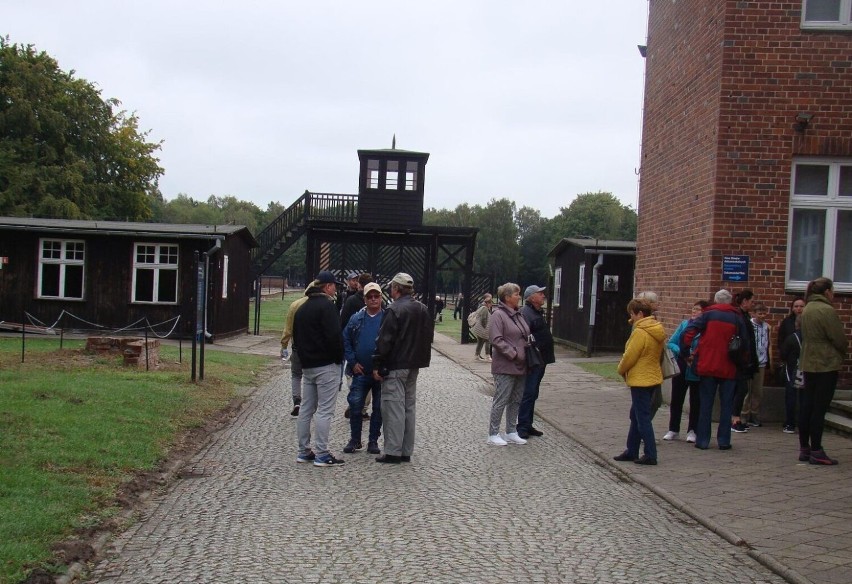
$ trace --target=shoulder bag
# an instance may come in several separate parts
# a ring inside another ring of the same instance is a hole
[[[667,342],[664,342],[660,363],[662,374],[664,379],[669,379],[675,377],[680,374],[680,368],[676,358],[672,350],[668,347]]]

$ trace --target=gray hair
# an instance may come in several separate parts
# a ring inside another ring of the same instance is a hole
[[[508,282],[498,287],[497,293],[498,299],[502,302],[508,297],[516,293],[520,293],[520,286],[514,283]]]
[[[730,304],[733,297],[730,291],[725,289],[721,289],[715,293],[714,298],[714,302],[718,304]]]

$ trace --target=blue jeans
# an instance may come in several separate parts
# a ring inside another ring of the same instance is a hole
[[[521,402],[518,416],[517,429],[519,431],[529,432],[533,426],[534,409],[535,403],[539,395],[540,385],[545,372],[546,365],[530,368],[526,377],[524,392]]]
[[[700,400],[700,408],[698,426],[696,433],[696,447],[704,449],[708,448],[710,441],[712,411],[718,387],[720,403],[720,411],[717,435],[717,446],[729,446],[731,442],[731,420],[735,392],[737,385],[737,380],[702,376],[699,384]]]
[[[374,380],[371,375],[354,375],[347,399],[350,409],[350,421],[351,439],[361,443],[363,410],[367,393],[371,391],[373,395],[368,442],[377,442],[379,437],[382,423],[381,406],[381,382]]]
[[[632,402],[630,413],[630,426],[627,437],[626,452],[634,458],[638,457],[640,443],[644,441],[644,453],[646,457],[656,460],[657,456],[656,445],[651,416],[651,402],[654,391],[659,389],[660,385],[649,387],[630,387]]]

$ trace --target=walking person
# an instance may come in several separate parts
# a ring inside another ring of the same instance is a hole
[[[416,388],[419,369],[429,366],[431,358],[431,345],[434,335],[434,322],[426,306],[412,298],[414,283],[412,277],[405,273],[397,273],[391,281],[391,297],[393,301],[388,307],[383,318],[376,343],[376,351],[373,357],[373,378],[382,383],[381,409],[384,429],[384,454],[376,458],[376,462],[393,464],[411,461],[415,440],[416,412]]]
[[[456,320],[462,317],[463,313],[464,297],[463,293],[459,293],[455,301],[454,309],[453,314],[453,319]]]
[[[838,378],[838,373],[847,354],[848,345],[842,324],[833,305],[834,295],[833,281],[822,276],[808,283],[805,296],[807,302],[801,317],[802,350],[800,360],[805,386],[802,395],[799,421],[800,461],[807,461],[815,465],[837,465],[838,461],[829,457],[825,452],[822,443],[825,415],[833,398]]]
[[[475,351],[475,356],[476,360],[485,361],[491,361],[492,357],[492,347],[489,338],[489,325],[490,319],[493,309],[493,296],[489,293],[485,293],[482,304],[472,316],[473,324],[471,324],[471,331],[477,339],[477,343]],[[482,355],[483,346],[485,350],[484,358]]]
[[[554,340],[542,308],[546,300],[544,292],[547,288],[531,285],[524,290],[524,303],[521,312],[530,330],[530,334],[542,355],[543,365],[530,367],[525,380],[525,386],[518,416],[517,431],[520,437],[526,439],[531,436],[542,436],[543,432],[533,426],[534,408],[540,392],[540,387],[547,364],[555,363]]]
[[[634,325],[617,370],[630,388],[631,395],[630,422],[625,451],[613,458],[617,461],[631,461],[643,465],[657,465],[656,444],[652,422],[651,405],[654,392],[659,390],[663,380],[660,361],[666,336],[663,325],[652,316],[654,309],[648,301],[640,299],[633,299],[628,303],[627,310]],[[644,454],[639,457],[639,447],[644,442]]]
[[[506,283],[498,288],[498,306],[492,314],[489,329],[489,336],[492,348],[492,360],[491,369],[495,382],[495,389],[490,416],[488,445],[505,446],[509,443],[522,445],[528,442],[519,436],[517,429],[518,416],[521,400],[524,394],[525,380],[527,374],[526,347],[529,342],[530,329],[519,310],[520,302],[520,287],[513,283]],[[505,412],[505,434],[501,436],[499,430]]]
[[[329,437],[340,381],[340,369],[343,358],[343,346],[338,311],[334,303],[337,284],[333,274],[328,271],[321,271],[317,276],[318,291],[310,293],[308,299],[297,311],[294,318],[293,339],[301,360],[303,373],[302,398],[297,427],[299,453],[297,459],[299,463],[313,462],[314,466],[322,467],[340,465],[345,462],[335,457],[329,450]],[[311,450],[311,425],[315,418],[315,450]]]
[[[347,400],[350,411],[350,441],[343,449],[344,453],[352,453],[362,449],[362,419],[367,395],[372,394],[373,408],[369,429],[367,451],[373,454],[379,454],[378,440],[382,424],[381,405],[381,382],[374,379],[372,375],[373,368],[372,359],[383,315],[381,289],[379,285],[371,282],[366,284],[362,293],[367,305],[352,315],[343,331],[344,354],[347,374],[352,377]]]
[[[690,356],[694,361],[695,369],[699,376],[700,408],[695,447],[704,450],[709,448],[713,405],[718,391],[720,405],[717,444],[720,450],[731,450],[731,418],[738,368],[729,350],[732,337],[738,336],[741,342],[740,352],[747,354],[751,349],[747,328],[738,307],[731,304],[732,296],[728,290],[720,289],[714,296],[714,303],[706,308],[700,315],[689,322],[683,334],[680,344],[681,353],[688,362]],[[693,340],[699,335],[697,347],[693,348]]]

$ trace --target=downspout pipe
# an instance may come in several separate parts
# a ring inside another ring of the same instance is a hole
[[[599,272],[603,264],[604,254],[599,252],[597,261],[593,268],[590,296],[590,307],[589,324],[587,340],[587,356],[591,357],[593,354],[594,331],[596,322],[597,296]]]

